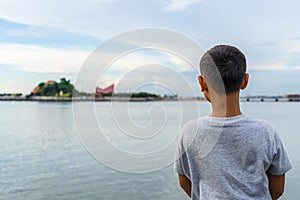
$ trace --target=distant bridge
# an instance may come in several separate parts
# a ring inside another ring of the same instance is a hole
[[[243,101],[248,101],[246,102],[253,101],[258,101],[262,102],[266,101],[270,102],[271,101],[278,102],[278,101],[282,102],[295,101],[300,101],[300,98],[298,97],[294,98],[296,97],[291,97],[288,95],[286,96],[254,96],[240,97],[240,100]]]

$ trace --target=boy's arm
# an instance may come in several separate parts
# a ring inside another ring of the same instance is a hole
[[[178,173],[179,183],[181,187],[186,193],[190,198],[191,196],[191,182],[186,176],[179,174]]]
[[[268,172],[269,185],[269,189],[272,199],[272,200],[276,200],[283,194],[284,190],[285,178],[285,174],[277,176],[273,175],[269,173]]]

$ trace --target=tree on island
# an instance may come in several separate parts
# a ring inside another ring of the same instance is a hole
[[[42,82],[38,84],[31,93],[30,96],[47,96],[66,97],[72,97],[74,86],[74,85],[70,83],[70,80],[66,80],[65,78],[61,78],[59,83],[58,83],[55,81],[47,81],[46,83]]]
[[[136,98],[161,98],[161,96],[156,94],[145,92],[139,92],[137,93],[117,93],[113,94],[114,98],[115,97],[121,97]],[[111,96],[113,95],[111,94],[110,94],[106,96],[110,96],[109,95]]]
[[[61,78],[60,81],[60,83],[58,85],[58,89],[61,95],[62,93],[62,96],[67,96],[71,97],[73,92],[74,86],[74,85],[70,83],[70,80],[66,80],[65,78]]]

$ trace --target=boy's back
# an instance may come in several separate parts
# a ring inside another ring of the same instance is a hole
[[[245,55],[235,47],[227,45],[217,45],[204,53],[200,61],[200,70],[201,74],[198,78],[200,86],[205,98],[211,103],[212,111],[209,117],[201,118],[190,122],[183,129],[177,149],[177,159],[175,163],[175,168],[178,174],[179,182],[184,191],[195,200],[198,199],[210,200],[227,199],[276,199],[280,197],[284,190],[285,174],[291,167],[278,135],[272,127],[267,123],[263,121],[246,117],[242,115],[240,108],[239,101],[240,91],[246,88],[248,84],[249,74],[245,72],[247,67]]]
[[[270,124],[264,121],[238,115],[238,116],[226,118],[205,117],[194,120],[185,125],[179,140],[177,155],[178,158],[175,164],[175,168],[178,174],[182,174],[190,179],[192,183],[192,199],[203,199],[207,200],[211,199],[215,200],[220,199],[271,199],[269,191],[268,177],[267,173],[275,175],[281,175],[288,171],[291,167],[290,163],[277,134]]]

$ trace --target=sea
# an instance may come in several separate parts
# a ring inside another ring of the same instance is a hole
[[[177,176],[173,169],[174,155],[174,142],[181,128],[185,122],[198,116],[204,116],[210,114],[210,105],[206,102],[196,102],[189,101],[177,102],[173,101],[167,102],[71,102],[25,102],[3,101],[0,104],[0,199],[17,200],[31,200],[78,199],[123,200],[160,200],[189,199],[178,185]],[[281,199],[292,200],[299,200],[300,175],[300,102],[277,102],[241,102],[242,114],[267,120],[271,122],[277,129],[294,168],[286,174],[286,182],[285,191]]]

